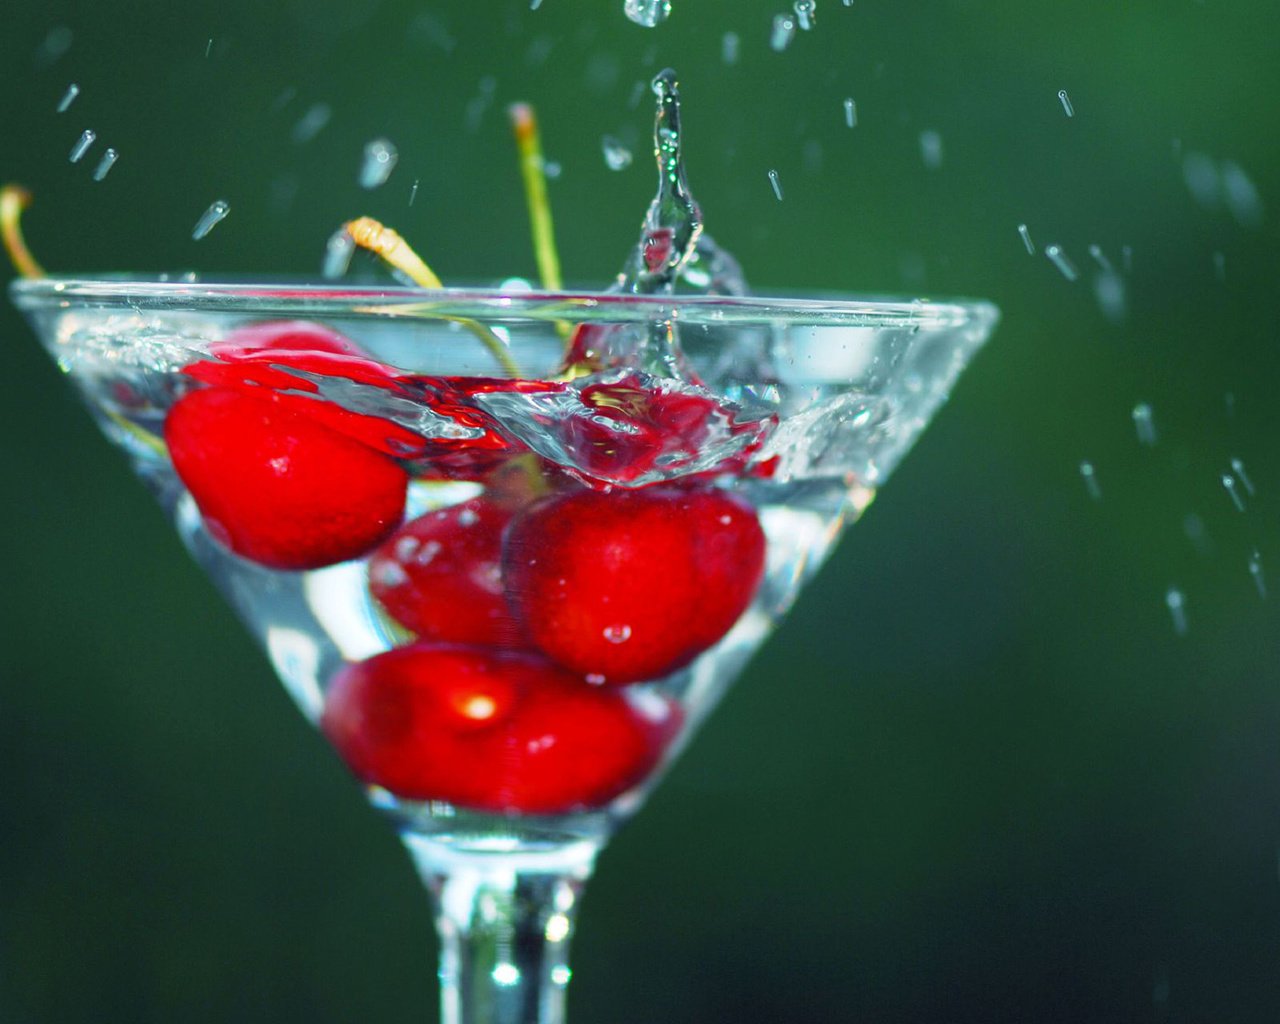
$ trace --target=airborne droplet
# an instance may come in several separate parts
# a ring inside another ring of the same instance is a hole
[[[91,130],[84,130],[73,146],[70,152],[69,157],[70,162],[75,163],[82,159],[96,139],[96,134]]]
[[[796,32],[796,25],[794,19],[788,14],[777,14],[773,20],[770,41],[771,48],[777,52],[782,52],[791,44]]]
[[[1185,597],[1182,591],[1175,587],[1171,587],[1166,591],[1165,600],[1172,619],[1175,631],[1180,636],[1185,635],[1188,627],[1185,609]]]
[[[118,152],[113,148],[107,148],[105,151],[93,173],[93,179],[100,182],[106,177],[118,159]]]
[[[630,150],[617,138],[613,136],[607,135],[602,138],[602,149],[606,166],[613,171],[621,171],[630,166],[633,160],[633,156]]]
[[[1070,283],[1078,279],[1078,271],[1059,246],[1054,243],[1045,248],[1046,256]]]
[[[398,151],[395,145],[385,138],[376,138],[365,145],[359,176],[359,184],[366,189],[374,189],[385,183],[394,169],[398,160]]]
[[[79,94],[80,90],[77,84],[71,82],[68,86],[63,96],[57,106],[56,112],[60,114],[66,112]]]
[[[192,231],[192,239],[198,241],[207,236],[212,229],[228,215],[230,207],[226,201],[218,200],[211,204],[197,222]]]
[[[635,23],[645,27],[653,27],[664,21],[669,17],[671,8],[670,0],[624,0],[624,10],[628,19]]]
[[[1074,117],[1074,109],[1070,99],[1066,90],[1059,90],[1058,97],[1062,105],[1064,112],[1068,118]]]

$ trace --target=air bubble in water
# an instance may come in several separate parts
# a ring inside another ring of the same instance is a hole
[[[782,202],[783,198],[783,193],[778,173],[775,169],[770,169],[768,173],[769,182],[777,200]]]
[[[854,128],[857,124],[857,109],[855,99],[848,97],[843,100],[843,106],[845,122],[848,128]]]
[[[118,152],[113,148],[107,148],[105,151],[93,173],[93,179],[100,182],[106,177],[118,159]]]
[[[70,152],[69,157],[70,162],[75,163],[79,161],[85,155],[96,139],[96,134],[91,130],[84,130],[73,146]]]
[[[1028,254],[1034,255],[1035,251],[1035,247],[1030,236],[1027,224],[1018,224],[1018,233],[1025,247]]]
[[[793,7],[798,25],[801,30],[808,31],[813,28],[816,9],[816,0],[794,0]]]
[[[295,124],[292,130],[292,138],[295,143],[302,144],[310,141],[328,124],[332,113],[331,107],[325,103],[316,103],[311,106]]]
[[[1101,490],[1097,478],[1095,468],[1090,460],[1082,460],[1079,465],[1079,471],[1085,484],[1086,490],[1090,497],[1096,501],[1101,499]]]
[[[223,220],[229,213],[229,204],[223,200],[218,200],[211,204],[197,222],[192,232],[192,239],[198,241],[207,236],[214,226]]]
[[[63,96],[56,107],[56,112],[60,114],[67,111],[79,94],[80,90],[77,84],[71,82],[68,86]]]
[[[359,176],[359,184],[366,189],[374,189],[384,184],[394,169],[398,160],[398,151],[395,145],[386,138],[376,138],[365,145]]]
[[[926,168],[935,169],[942,165],[943,157],[943,145],[941,135],[936,130],[925,130],[920,133],[919,142],[922,159]]]
[[[624,10],[626,15],[632,22],[647,27],[653,27],[666,20],[669,16],[671,7],[670,0],[624,0]]]
[[[327,279],[337,279],[343,277],[348,271],[356,246],[345,227],[335,232],[327,241],[321,274]]]
[[[1051,244],[1044,249],[1046,256],[1070,283],[1078,279],[1078,272],[1074,265],[1057,244]]]
[[[730,65],[736,64],[739,60],[740,48],[740,38],[736,32],[726,32],[723,36],[721,42],[721,54],[723,63]]]
[[[1070,99],[1066,90],[1059,90],[1058,97],[1062,105],[1064,112],[1068,118],[1074,117],[1074,109]]]
[[[1157,434],[1153,419],[1152,409],[1150,404],[1143,402],[1135,405],[1132,411],[1132,417],[1139,442],[1147,446],[1154,446],[1157,442]]]
[[[613,136],[607,135],[602,138],[602,149],[606,166],[613,171],[620,171],[625,169],[633,163],[633,156],[630,150],[617,138]]]
[[[796,25],[794,19],[788,14],[777,14],[773,20],[770,41],[771,48],[777,52],[782,52],[791,44],[796,32]]]

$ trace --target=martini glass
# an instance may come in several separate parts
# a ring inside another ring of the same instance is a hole
[[[189,550],[259,641],[300,711],[318,726],[404,842],[432,898],[440,940],[441,1019],[452,1024],[550,1024],[563,1020],[574,913],[598,852],[631,815],[939,408],[998,317],[987,303],[398,289],[45,278],[15,282],[11,295],[101,426],[163,505]]]

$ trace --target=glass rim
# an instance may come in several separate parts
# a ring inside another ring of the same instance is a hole
[[[999,318],[998,308],[985,300],[905,298],[799,293],[770,296],[651,295],[588,290],[547,291],[521,288],[453,287],[432,290],[402,286],[320,284],[304,280],[251,281],[230,279],[174,281],[152,276],[109,275],[98,277],[49,277],[17,279],[8,287],[14,303],[24,311],[79,307],[149,312],[247,313],[256,316],[311,317],[365,316],[434,319],[456,317],[588,322],[650,322],[668,320],[711,325],[773,325],[943,329],[965,327],[991,328]]]

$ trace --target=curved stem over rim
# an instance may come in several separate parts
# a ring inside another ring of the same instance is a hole
[[[13,266],[21,276],[28,279],[45,277],[46,273],[27,248],[21,231],[20,220],[22,212],[31,204],[33,197],[28,190],[18,184],[6,184],[0,191],[0,232],[5,250]]]

